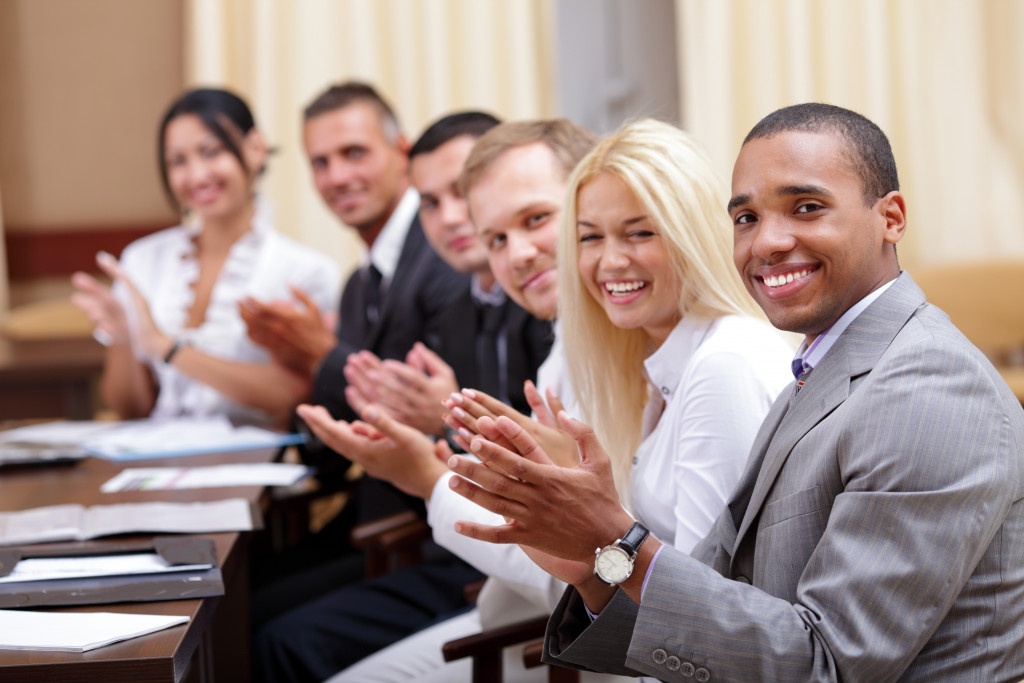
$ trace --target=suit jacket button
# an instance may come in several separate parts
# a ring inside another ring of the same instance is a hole
[[[695,669],[694,665],[689,662],[684,662],[681,666],[680,672],[682,676],[687,677],[691,677],[694,675]]]
[[[701,683],[707,683],[711,677],[710,672],[704,667],[696,669],[695,674],[695,679]]]
[[[665,663],[666,668],[672,671],[675,671],[679,669],[681,665],[681,661],[678,657],[674,656],[669,656]]]
[[[657,664],[661,664],[665,662],[667,658],[667,653],[664,649],[658,648],[653,651],[652,655],[653,661]]]
[[[736,581],[743,584],[750,584],[751,582],[749,578],[745,576],[741,575],[735,578]]]

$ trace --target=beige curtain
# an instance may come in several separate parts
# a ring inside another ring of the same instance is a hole
[[[891,137],[907,201],[910,229],[900,248],[903,265],[1024,257],[1024,232],[1018,220],[1024,213],[1024,47],[1018,35],[1024,24],[1024,1],[1012,0],[677,0],[684,126],[704,142],[724,172],[729,173],[743,136],[762,116],[779,107],[804,101],[825,101],[857,110],[877,122]]]
[[[272,205],[278,229],[335,256],[345,267],[353,265],[363,249],[351,231],[342,229],[314,192],[301,145],[301,109],[330,83],[354,77],[374,83],[393,104],[411,141],[431,120],[453,110],[469,108],[485,109],[505,118],[547,116],[556,113],[552,66],[552,0],[186,0],[186,77],[189,85],[223,85],[234,89],[247,98],[266,137],[279,148],[262,189]]]

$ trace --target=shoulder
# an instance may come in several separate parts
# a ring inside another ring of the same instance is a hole
[[[297,265],[335,273],[337,278],[338,266],[330,257],[312,248],[274,230],[268,230],[266,234],[267,244],[276,261],[286,260],[289,266]]]
[[[186,230],[181,226],[176,226],[149,234],[132,242],[124,248],[119,259],[123,267],[132,275],[139,270],[145,272],[162,263],[173,263],[177,261],[175,257],[189,247],[190,239]]]
[[[731,315],[721,317],[712,322],[708,332],[694,352],[693,365],[698,372],[706,373],[762,377],[782,387],[792,380],[790,362],[796,352],[786,341],[780,332],[764,321],[748,316]]]

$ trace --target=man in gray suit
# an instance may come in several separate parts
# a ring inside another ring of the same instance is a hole
[[[572,584],[549,622],[544,658],[564,665],[678,681],[903,680],[1016,681],[1024,677],[1024,411],[996,371],[898,267],[895,246],[906,230],[906,211],[889,142],[878,127],[858,114],[829,105],[807,104],[781,109],[762,120],[749,134],[736,161],[729,210],[735,225],[735,262],[748,289],[775,326],[807,336],[793,364],[797,381],[777,401],[758,434],[744,476],[709,536],[687,556],[645,534],[615,499],[607,457],[588,428],[563,414],[560,423],[580,444],[583,462],[575,471],[552,467],[523,431],[503,420],[479,426],[491,438],[506,437],[525,458],[477,436],[472,445],[487,466],[453,458],[453,469],[479,485],[455,477],[455,490],[513,521],[501,528],[459,523],[460,532],[483,540],[525,544],[538,564]]]

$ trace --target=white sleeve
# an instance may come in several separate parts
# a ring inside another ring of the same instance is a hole
[[[566,585],[539,568],[517,545],[493,544],[469,538],[456,532],[453,525],[458,521],[468,521],[491,525],[505,524],[503,518],[477,505],[450,489],[449,480],[454,474],[450,472],[438,479],[427,503],[428,523],[432,529],[435,542],[489,576],[500,579],[521,589],[522,596],[531,601],[541,601],[553,610]]]

